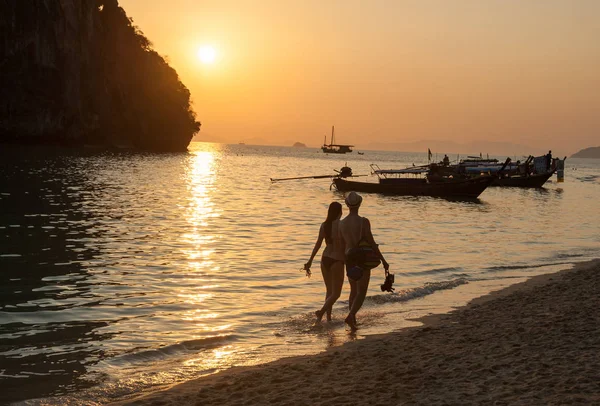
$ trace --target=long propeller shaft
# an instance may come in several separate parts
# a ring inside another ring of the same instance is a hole
[[[320,175],[316,176],[305,176],[301,177],[281,178],[270,178],[271,182],[285,181],[288,180],[310,179],[317,179],[330,178],[345,177],[343,178],[350,177],[361,177],[370,176],[368,175],[352,175],[348,176],[332,175]]]
[[[269,179],[273,182],[289,180],[308,179],[313,179],[332,178],[337,176],[339,175],[319,175],[317,176],[304,176],[300,177],[282,178],[271,178]]]

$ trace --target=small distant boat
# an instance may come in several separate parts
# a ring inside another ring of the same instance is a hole
[[[357,154],[360,155],[364,155],[364,152],[362,152],[358,151]]]
[[[340,154],[351,153],[353,149],[351,149],[354,145],[335,144],[334,126],[332,126],[331,140],[329,145],[328,143],[327,145],[326,136],[325,137],[323,146],[321,148],[324,153]]]

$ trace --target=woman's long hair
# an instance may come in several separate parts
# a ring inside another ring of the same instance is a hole
[[[327,244],[331,244],[332,240],[332,223],[339,218],[342,212],[342,205],[338,202],[333,202],[329,205],[327,217],[324,223],[323,223],[325,235],[325,240]]]

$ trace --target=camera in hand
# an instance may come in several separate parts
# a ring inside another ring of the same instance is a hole
[[[388,273],[386,276],[384,283],[381,286],[380,284],[381,290],[382,291],[392,292],[396,289],[392,287],[392,286],[395,280],[394,274]]]

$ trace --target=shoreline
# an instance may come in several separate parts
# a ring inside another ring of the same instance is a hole
[[[600,317],[589,309],[600,309],[600,258],[553,273],[538,275],[475,299],[449,313],[429,315],[415,320],[424,324],[390,333],[371,336],[316,354],[281,359],[270,363],[246,367],[239,367],[112,403],[110,405],[167,405],[320,404],[442,404],[587,404],[600,401]]]

